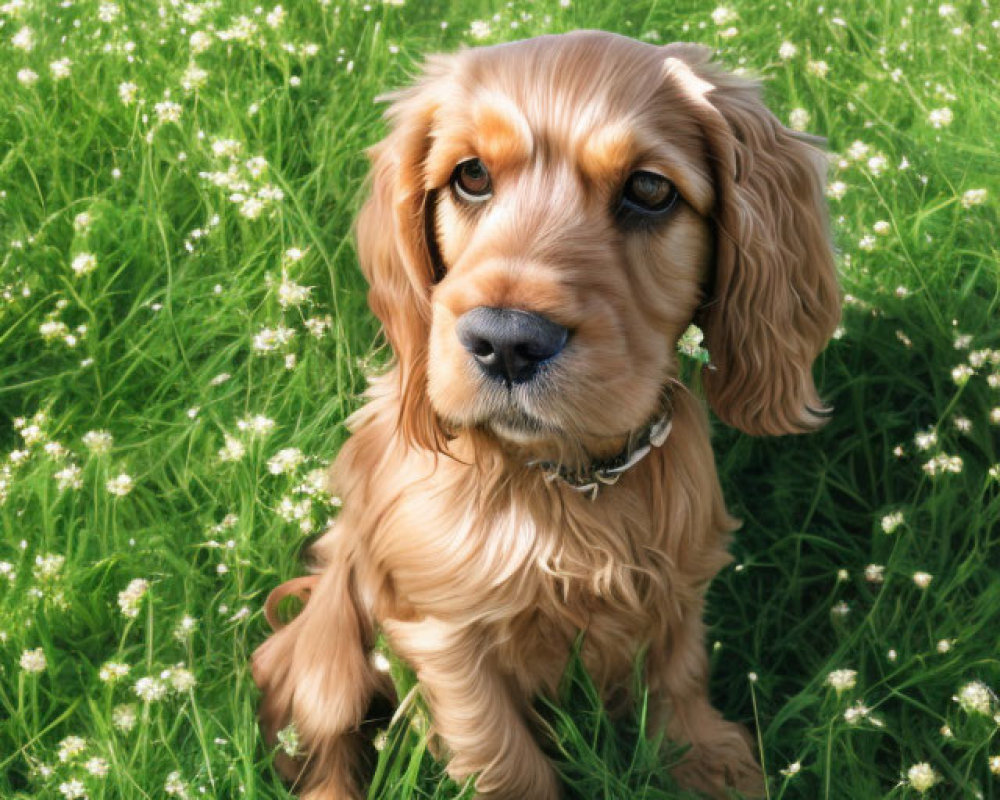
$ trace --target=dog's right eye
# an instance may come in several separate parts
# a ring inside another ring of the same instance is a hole
[[[474,158],[458,164],[451,177],[451,186],[456,195],[465,202],[475,204],[481,203],[489,199],[492,195],[492,185],[489,173],[480,159]]]

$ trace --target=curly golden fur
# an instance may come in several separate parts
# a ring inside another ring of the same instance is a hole
[[[651,728],[691,747],[675,773],[682,783],[722,797],[730,786],[754,794],[763,786],[747,733],[709,705],[702,615],[705,586],[728,561],[727,539],[737,524],[727,513],[717,478],[704,405],[677,381],[676,340],[693,320],[703,327],[714,365],[703,377],[708,402],[722,420],[751,434],[787,434],[817,428],[824,416],[810,370],[839,319],[839,299],[823,200],[824,157],[805,137],[785,129],[761,103],[757,84],[713,67],[706,49],[685,43],[661,47],[602,32],[577,32],[431,57],[415,84],[390,96],[390,134],[372,149],[372,190],[357,224],[360,263],[371,287],[369,299],[395,355],[390,370],[372,381],[367,404],[350,419],[351,436],[336,461],[331,480],[344,505],[336,524],[312,548],[316,579],[304,612],[262,644],[253,657],[254,677],[262,691],[261,720],[269,736],[294,721],[307,758],[280,764],[305,799],[361,797],[357,732],[374,693],[390,691],[368,660],[376,630],[415,670],[451,775],[475,778],[479,797],[549,800],[560,796],[558,777],[531,732],[531,699],[555,688],[580,630],[586,667],[608,695],[625,684],[641,650],[651,694]],[[567,347],[538,380],[503,387],[483,376],[455,333],[459,318],[483,306],[537,313],[573,332]],[[541,458],[578,466],[620,451],[630,432],[649,422],[667,385],[672,387],[673,431],[665,443],[592,500],[526,464]],[[611,211],[629,173],[641,168],[669,178],[680,198],[667,218],[650,227],[624,230]],[[475,156],[489,169],[494,195],[481,208],[469,209],[448,187],[457,163]]]

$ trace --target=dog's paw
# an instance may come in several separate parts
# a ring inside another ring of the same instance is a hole
[[[724,727],[714,739],[694,744],[673,771],[674,777],[682,787],[699,791],[719,800],[736,797],[754,798],[763,797],[765,792],[765,778],[753,755],[751,738],[743,727],[732,723],[724,723]]]

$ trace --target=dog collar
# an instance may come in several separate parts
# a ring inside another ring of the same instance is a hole
[[[612,457],[592,461],[584,469],[572,470],[557,462],[547,461],[531,461],[527,466],[538,466],[544,473],[544,477],[547,482],[558,480],[580,493],[589,495],[591,500],[595,500],[601,487],[616,484],[623,474],[643,460],[653,448],[663,446],[672,430],[673,409],[670,391],[664,388],[660,413],[644,427],[630,433],[623,449]]]

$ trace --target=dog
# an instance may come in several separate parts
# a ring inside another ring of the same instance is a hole
[[[680,381],[676,341],[693,322],[701,327],[712,361],[700,380],[707,403],[723,422],[755,436],[814,431],[828,418],[810,369],[839,321],[840,301],[824,201],[826,159],[813,138],[787,130],[762,104],[758,84],[713,65],[709,49],[689,43],[659,46],[604,32],[580,31],[429,57],[418,80],[389,96],[389,134],[371,149],[371,194],[357,217],[357,254],[394,359],[371,383],[332,471],[331,484],[344,503],[335,525],[312,546],[313,572],[272,597],[309,590],[304,610],[257,649],[252,664],[267,736],[294,722],[306,758],[278,757],[279,768],[309,800],[360,798],[359,730],[374,693],[391,691],[368,657],[378,631],[414,671],[450,776],[475,780],[479,798],[553,800],[561,795],[557,774],[532,732],[532,699],[555,690],[581,631],[583,663],[607,697],[627,684],[640,652],[649,689],[649,729],[690,747],[673,772],[680,784],[722,798],[731,789],[757,795],[764,784],[746,729],[723,718],[708,701],[703,609],[706,586],[730,560],[726,542],[738,524],[726,511],[713,457],[704,402]]]

